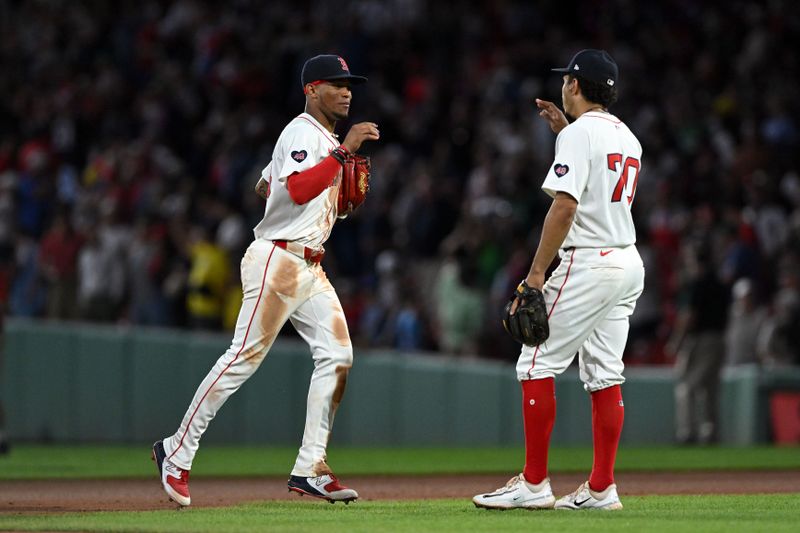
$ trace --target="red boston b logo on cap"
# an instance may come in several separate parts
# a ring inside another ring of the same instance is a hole
[[[342,57],[334,54],[317,55],[309,59],[304,63],[301,75],[301,82],[304,88],[311,83],[320,81],[329,81],[344,80],[348,81],[352,84],[357,84],[367,82],[367,77],[351,75],[348,65]]]

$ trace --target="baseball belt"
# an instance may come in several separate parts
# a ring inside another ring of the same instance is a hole
[[[316,250],[302,245],[293,241],[279,240],[273,240],[274,244],[278,247],[283,249],[307,261],[314,263],[320,263],[325,255],[325,250]]]

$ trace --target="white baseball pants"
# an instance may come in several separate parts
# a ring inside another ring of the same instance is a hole
[[[309,344],[315,365],[309,388],[305,429],[302,444],[291,475],[313,477],[331,472],[326,464],[326,451],[335,413],[344,392],[348,372],[352,364],[353,353],[345,318],[339,299],[320,265],[309,262],[277,246],[271,241],[256,239],[248,248],[241,262],[241,277],[244,296],[231,346],[219,359],[199,386],[176,433],[163,441],[167,458],[182,469],[190,470],[203,433],[222,405],[259,367],[286,321],[290,320],[302,338]]]
[[[629,330],[629,319],[644,285],[644,267],[634,244],[623,248],[571,248],[560,251],[561,262],[544,285],[543,291],[549,314],[550,337],[539,347],[523,346],[516,368],[519,381],[552,377],[567,370],[577,352],[579,358],[579,371],[586,390],[592,392],[624,382],[622,358]]]

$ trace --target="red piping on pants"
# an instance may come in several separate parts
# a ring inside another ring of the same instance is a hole
[[[242,342],[242,346],[230,363],[226,366],[203,395],[197,406],[191,416],[187,424],[187,427],[182,436],[177,447],[165,460],[170,460],[182,446],[185,437],[190,425],[200,406],[203,402],[210,391],[216,384],[222,376],[238,358],[246,345],[246,341],[248,337],[250,329],[263,293],[267,270],[276,246],[273,243],[273,247],[269,255],[262,278],[262,283],[257,302],[251,315],[245,335]]]
[[[552,315],[556,305],[561,295],[565,285],[569,277],[574,258],[575,248],[573,248],[572,253],[570,257],[570,262],[563,282],[548,314],[548,320]],[[532,363],[530,368],[528,372],[528,376],[530,379],[530,373],[534,367],[536,358],[539,350],[539,346],[537,346],[534,354]]]

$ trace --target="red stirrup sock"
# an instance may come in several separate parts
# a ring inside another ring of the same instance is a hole
[[[592,407],[592,422],[594,453],[593,466],[589,481],[589,485],[592,490],[601,492],[614,482],[614,468],[616,455],[624,420],[624,407],[620,385],[614,386],[591,393]]]
[[[522,407],[526,450],[526,461],[523,473],[526,480],[532,484],[537,484],[544,480],[547,476],[548,452],[550,439],[556,415],[556,407],[554,378],[550,378],[522,381],[523,399]]]

